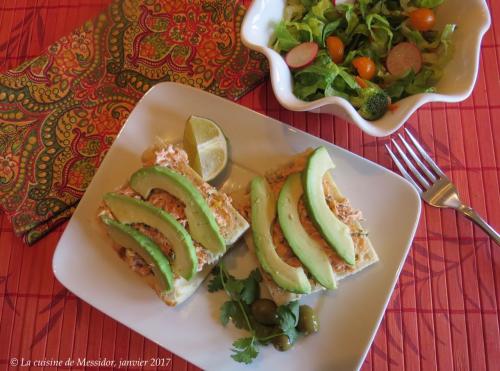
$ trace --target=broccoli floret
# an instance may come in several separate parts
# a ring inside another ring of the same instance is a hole
[[[387,94],[382,90],[376,87],[371,86],[360,90],[360,95],[351,99],[351,102],[355,108],[357,108],[360,115],[367,120],[371,121],[376,120],[380,118],[387,112],[389,104],[389,98]]]

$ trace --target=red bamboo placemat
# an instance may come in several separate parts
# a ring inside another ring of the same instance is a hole
[[[425,205],[414,243],[382,323],[364,365],[364,370],[471,369],[478,370],[497,369],[500,362],[500,250],[478,229],[453,211],[434,209]],[[6,215],[0,214],[0,369],[6,368],[14,357],[19,361],[83,359],[136,360],[155,358],[173,359],[166,369],[178,370],[197,369],[193,365],[150,342],[86,304],[67,291],[54,279],[51,269],[52,254],[64,227],[58,229],[29,249],[14,234]],[[479,78],[472,97],[459,104],[435,104],[424,106],[409,121],[409,126],[433,152],[437,160],[457,185],[463,197],[496,227],[500,227],[500,189],[499,180],[500,150],[500,23],[500,2],[490,2],[493,24],[483,43]],[[44,48],[100,12],[109,4],[110,0],[0,0],[0,70],[4,71],[40,54]],[[364,134],[352,125],[331,116],[291,112],[281,108],[273,95],[268,81],[240,100],[241,104],[325,139],[387,167],[393,167],[382,145],[389,139],[375,139]]]

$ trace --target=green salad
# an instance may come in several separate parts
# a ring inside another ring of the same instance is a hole
[[[455,29],[455,24],[447,24],[440,30],[435,29],[436,18],[435,9],[445,0],[357,0],[352,3],[335,4],[333,0],[288,0],[282,21],[276,26],[273,48],[284,55],[286,61],[292,72],[294,83],[293,90],[295,95],[302,100],[311,101],[327,96],[337,96],[347,99],[366,120],[378,120],[389,110],[397,109],[397,101],[410,95],[427,92],[433,92],[453,51],[452,36]]]

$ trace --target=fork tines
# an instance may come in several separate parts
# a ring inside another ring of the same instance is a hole
[[[394,139],[391,140],[392,144],[396,149],[402,160],[401,162],[396,155],[386,143],[386,148],[389,154],[403,176],[415,186],[420,193],[426,190],[440,178],[445,177],[443,172],[434,161],[426,152],[421,145],[415,138],[408,129],[404,130],[421,157],[421,159],[412,147],[401,134],[397,134],[400,140],[411,158],[411,160]],[[414,176],[413,178],[402,163],[402,161]],[[420,172],[414,164],[415,162],[420,170]],[[429,168],[430,167],[435,172],[432,172]]]

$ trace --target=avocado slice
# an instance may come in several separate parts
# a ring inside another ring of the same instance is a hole
[[[251,219],[253,238],[257,257],[263,269],[270,274],[273,279],[279,286],[288,291],[304,294],[311,292],[311,288],[310,283],[302,267],[296,268],[285,263],[276,252],[271,233],[272,224],[276,216],[276,204],[274,196],[267,181],[262,177],[255,177],[251,183]]]
[[[338,219],[328,206],[324,193],[323,184],[323,178],[326,172],[335,167],[327,150],[323,147],[318,147],[310,156],[303,175],[303,182],[305,193],[305,201],[309,215],[322,236],[333,250],[349,265],[355,265],[355,254],[354,243],[348,226]]]
[[[189,230],[193,239],[197,241],[207,249],[215,254],[220,254],[225,252],[226,248],[224,239],[221,234],[213,213],[208,204],[200,192],[192,182],[186,177],[168,168],[159,166],[154,166],[143,168],[134,173],[130,180],[130,186],[146,199],[154,188],[161,189],[169,193],[182,201],[185,205],[185,211],[189,226]]]
[[[289,175],[280,192],[277,205],[278,218],[280,226],[287,241],[295,254],[304,265],[320,284],[326,288],[333,289],[337,287],[334,273],[328,257],[317,241],[311,238],[301,223],[298,206],[300,198],[304,194],[300,172]]]
[[[118,221],[125,224],[142,223],[147,225],[156,229],[164,235],[170,244],[174,252],[174,256],[172,260],[172,268],[174,272],[189,281],[196,274],[198,261],[194,245],[190,235],[182,225],[172,216],[168,212],[156,207],[151,204],[135,198],[115,193],[109,193],[104,196],[104,201]]]
[[[140,255],[143,260],[151,267],[160,289],[161,293],[168,293],[173,289],[174,281],[172,271],[168,260],[158,246],[148,237],[131,227],[116,221],[102,214],[101,219],[105,225],[108,233],[112,240],[119,245],[131,250]]]

